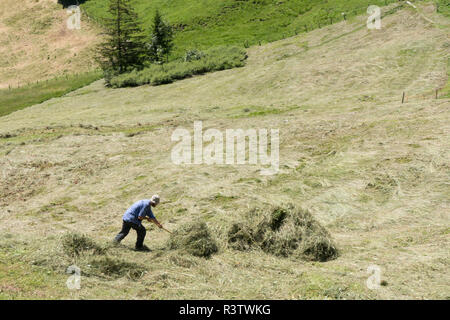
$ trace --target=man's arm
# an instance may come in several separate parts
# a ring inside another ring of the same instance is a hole
[[[156,218],[151,218],[147,217],[148,221],[149,221],[155,224],[160,228],[164,228],[163,227]]]
[[[163,227],[156,218],[151,218],[147,216],[143,217],[138,217],[138,219],[142,221],[142,220],[146,220],[155,224],[156,225],[160,228],[162,228]]]

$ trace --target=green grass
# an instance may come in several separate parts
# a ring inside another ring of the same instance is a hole
[[[280,108],[275,108],[256,106],[251,106],[247,107],[243,107],[239,114],[230,116],[232,118],[246,118],[263,116],[280,114],[288,112],[294,110],[302,108],[301,106],[291,106]]]
[[[0,117],[36,104],[38,104],[50,99],[62,96],[70,92],[85,86],[103,77],[100,71],[94,71],[83,74],[57,78],[13,89],[0,89]]]
[[[217,47],[206,51],[204,57],[197,60],[187,62],[180,60],[176,60],[163,65],[152,65],[140,71],[135,71],[117,76],[110,80],[111,87],[118,87],[137,86],[146,84],[157,85],[170,83],[196,75],[243,66],[247,57],[245,50],[237,47]]]
[[[450,0],[439,0],[435,1],[437,5],[438,9],[437,9],[439,13],[440,13],[447,17],[450,17]]]
[[[63,274],[59,274],[50,268],[44,266],[40,266],[28,263],[24,263],[24,259],[29,256],[30,252],[29,244],[24,241],[22,242],[11,239],[2,239],[0,254],[0,300],[23,299],[54,299],[60,296],[65,292],[65,287],[59,284],[64,282],[67,276]]]
[[[255,0],[249,1],[227,0],[222,1],[214,0],[195,1],[191,0],[156,0],[152,1],[142,0],[135,0],[134,4],[145,29],[149,31],[154,11],[159,8],[164,17],[175,29],[175,48],[173,54],[174,58],[182,56],[186,50],[194,48],[203,49],[221,45],[244,45],[248,46],[266,42],[270,42],[285,38],[301,32],[308,31],[328,24],[343,20],[342,12],[346,12],[347,19],[358,14],[365,14],[368,6],[373,5],[383,6],[397,1],[391,0],[331,0],[327,1],[317,0],[288,0],[284,1],[270,0]],[[84,12],[94,20],[98,21],[107,16],[107,8],[108,0],[90,0],[82,5]]]

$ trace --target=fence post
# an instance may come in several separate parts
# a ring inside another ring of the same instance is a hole
[[[435,94],[435,99],[438,99],[438,89],[436,89]]]
[[[405,92],[403,92],[402,99],[402,105],[404,102],[405,96]]]

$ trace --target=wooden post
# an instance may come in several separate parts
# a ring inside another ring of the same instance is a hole
[[[438,99],[438,89],[436,89],[435,94],[435,99]]]
[[[404,102],[405,96],[405,92],[403,92],[402,99],[402,105]]]

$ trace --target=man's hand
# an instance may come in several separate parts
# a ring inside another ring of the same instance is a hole
[[[157,225],[159,228],[163,228],[163,227],[159,222],[157,219],[148,218],[148,222],[149,221]]]

